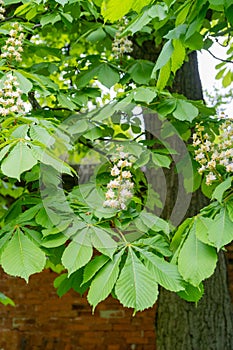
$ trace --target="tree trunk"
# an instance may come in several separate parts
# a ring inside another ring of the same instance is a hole
[[[233,318],[232,307],[228,289],[227,277],[227,270],[224,255],[222,251],[219,255],[219,261],[214,275],[204,283],[205,287],[205,293],[201,300],[196,307],[194,303],[189,303],[181,299],[174,293],[169,292],[161,288],[158,304],[158,309],[156,317],[156,334],[157,350],[233,350],[233,339],[232,335],[233,327]],[[196,53],[194,52],[189,56],[189,60],[178,72],[172,90],[182,94],[192,100],[203,99],[201,85],[198,70]],[[198,191],[193,194],[187,214],[191,216],[195,215],[206,203],[206,199]],[[166,177],[169,177],[170,184],[169,188],[173,191],[175,185],[174,176],[170,176],[168,171]],[[169,217],[169,205],[163,213],[163,216]],[[166,197],[169,198],[169,191]]]
[[[162,290],[160,294],[156,321],[157,337],[156,335],[157,350],[233,350],[232,332],[233,328],[232,319],[231,302],[228,291],[226,275],[226,265],[224,255],[222,251],[219,255],[219,261],[214,275],[205,282],[205,292],[204,296],[199,302],[196,307],[194,303],[188,303],[181,299],[174,293]]]

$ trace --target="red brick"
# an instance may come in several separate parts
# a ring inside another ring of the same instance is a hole
[[[133,317],[133,310],[124,308],[117,300],[109,297],[96,308],[94,316],[85,296],[81,297],[72,290],[61,298],[57,296],[52,283],[57,274],[47,270],[42,273],[31,276],[29,284],[20,279],[8,276],[0,271],[0,291],[15,300],[16,307],[0,305],[0,349],[8,350],[21,349],[25,343],[25,349],[36,350],[132,350],[155,350],[155,338],[154,323],[156,306],[143,312],[139,312]],[[233,244],[229,255],[229,272],[230,290],[233,299]],[[100,317],[104,315],[109,317]]]

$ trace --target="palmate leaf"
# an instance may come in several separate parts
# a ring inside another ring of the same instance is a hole
[[[4,175],[20,180],[20,176],[23,172],[32,168],[37,162],[37,160],[32,151],[25,143],[20,141],[15,146],[3,161],[1,167],[1,169]]]
[[[101,13],[104,18],[105,21],[109,20],[109,21],[113,22],[118,20],[122,18],[126,13],[128,13],[132,6],[134,2],[133,0],[126,0],[123,2],[120,0],[104,0],[102,3],[101,9]]]
[[[214,243],[214,244],[218,250],[233,240],[233,223],[230,219],[228,214],[227,207],[223,207],[220,211],[210,223],[208,227],[208,236],[210,241]]]
[[[155,302],[157,298],[158,294],[158,285],[152,277],[151,273],[140,260],[139,260],[131,247],[129,247],[128,254],[125,264],[116,283],[115,292],[119,300],[125,307],[134,308],[135,312],[143,310],[152,306]]]
[[[114,255],[113,259],[104,265],[104,266],[98,273],[92,282],[88,293],[87,298],[89,302],[93,307],[93,311],[98,303],[105,299],[111,292],[113,288],[119,274],[119,266],[124,249],[123,248],[120,252],[115,255]]]
[[[198,110],[193,104],[187,101],[179,99],[177,99],[176,109],[174,110],[173,115],[176,119],[183,121],[186,120],[190,122],[192,122],[193,119],[198,116],[199,111]]]
[[[204,287],[202,283],[199,286],[195,287],[188,283],[186,283],[185,286],[185,290],[183,291],[178,292],[177,294],[183,299],[190,302],[194,302],[197,303],[202,297],[204,293]]]
[[[177,265],[172,264],[159,257],[152,253],[145,250],[140,249],[136,248],[140,253],[140,254],[145,260],[145,264],[147,268],[153,276],[156,282],[158,283],[168,290],[177,292],[185,289],[184,286],[184,282],[178,270],[178,269]]]
[[[194,220],[194,223],[190,230],[186,239],[180,251],[178,259],[178,269],[183,278],[192,285],[197,287],[203,280],[211,276],[214,272],[216,266],[217,260],[217,254],[215,248],[203,243],[197,238],[196,231],[196,223]]]
[[[68,276],[69,276],[74,272],[86,264],[91,259],[93,252],[92,244],[91,243],[89,238],[87,234],[87,230],[83,230],[83,231],[79,233],[76,240],[71,242],[66,248],[62,256],[62,264],[67,268],[68,272]]]
[[[9,242],[6,246],[1,256],[1,263],[4,270],[7,274],[24,278],[28,282],[29,275],[42,271],[45,265],[46,261],[45,253],[36,245],[18,228]]]
[[[233,179],[233,177],[230,177],[228,178],[216,187],[212,195],[212,199],[216,199],[219,201],[217,202],[221,202],[225,191],[231,188],[231,183]]]
[[[107,256],[103,255],[98,255],[100,256],[96,256],[93,260],[89,261],[87,265],[85,266],[83,276],[83,284],[84,284],[93,278],[96,273],[106,264],[109,259]]]
[[[111,232],[108,232],[108,231],[101,228],[95,226],[91,226],[90,228],[91,234],[91,241],[93,245],[97,250],[101,252],[105,255],[109,256],[111,259],[117,247],[117,243],[110,237]]]
[[[46,148],[42,148],[38,146],[32,144],[31,146],[32,148],[32,152],[34,157],[44,164],[49,165],[60,172],[61,173],[65,173],[71,175],[72,175],[72,168],[68,166],[69,165],[58,158],[52,153],[47,150]]]

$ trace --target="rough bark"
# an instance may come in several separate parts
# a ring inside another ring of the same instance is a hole
[[[199,302],[197,306],[193,303],[188,303],[181,299],[174,293],[163,290],[160,294],[156,319],[157,337],[156,336],[157,346],[157,350],[224,350],[233,350],[233,345],[232,330],[233,330],[231,306],[231,301],[229,295],[227,284],[225,258],[223,252],[221,252],[216,270],[213,276],[205,282],[205,295]]]
[[[233,316],[231,302],[228,289],[226,264],[224,255],[221,251],[219,255],[219,263],[213,276],[205,282],[205,292],[203,297],[196,307],[193,303],[188,303],[181,299],[174,293],[169,292],[161,288],[158,304],[158,311],[156,317],[156,334],[157,350],[232,350],[233,348],[233,339],[232,335],[233,325]],[[192,53],[189,58],[189,62],[185,63],[178,73],[172,90],[182,94],[189,98],[194,100],[203,98],[201,84],[198,70],[196,53]],[[187,216],[193,216],[198,210],[206,204],[206,200],[198,190],[192,197]],[[174,176],[170,176],[169,185],[167,198],[169,198],[169,190],[173,194],[175,184],[174,180]],[[162,214],[169,217],[169,205]]]

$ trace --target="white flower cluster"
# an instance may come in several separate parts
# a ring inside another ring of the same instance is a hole
[[[12,24],[12,28],[9,33],[9,37],[6,42],[4,46],[1,48],[2,52],[1,54],[1,58],[6,58],[10,60],[10,61],[14,60],[18,62],[22,61],[21,53],[23,52],[23,46],[22,48],[23,43],[24,35],[22,32],[23,28],[18,22]]]
[[[125,210],[127,207],[127,202],[132,198],[133,194],[132,189],[133,191],[134,184],[131,179],[132,177],[131,171],[127,169],[132,166],[132,162],[129,161],[129,154],[124,152],[123,151],[123,147],[118,147],[117,150],[120,153],[116,156],[112,157],[113,166],[111,170],[111,174],[114,178],[108,183],[107,187],[108,189],[105,195],[106,199],[103,203],[104,207],[109,207],[121,210]]]
[[[19,88],[19,84],[16,77],[11,74],[13,73],[8,73],[2,89],[0,89],[0,116],[4,117],[13,113],[17,113],[19,114],[24,112],[24,103],[21,98],[22,92]]]
[[[121,25],[119,27],[115,35],[115,37],[112,46],[112,50],[115,57],[118,58],[123,55],[123,54],[132,52],[133,50],[132,45],[133,47],[133,45],[132,41],[128,38],[128,36],[121,37],[122,32],[124,31],[127,24],[127,20],[125,19],[124,18],[124,23]]]
[[[0,20],[4,20],[5,19],[5,15],[3,14],[5,14],[4,1],[2,0],[0,0]]]
[[[219,135],[216,135],[215,140],[211,142],[209,135],[206,133],[204,133],[204,126],[198,125],[197,128],[197,132],[193,136],[193,144],[196,149],[195,152],[195,160],[202,166],[197,170],[201,174],[205,173],[206,177],[206,184],[211,185],[213,181],[222,179],[222,169],[227,173],[233,173],[233,123],[231,119],[227,119],[220,125],[219,130]]]

